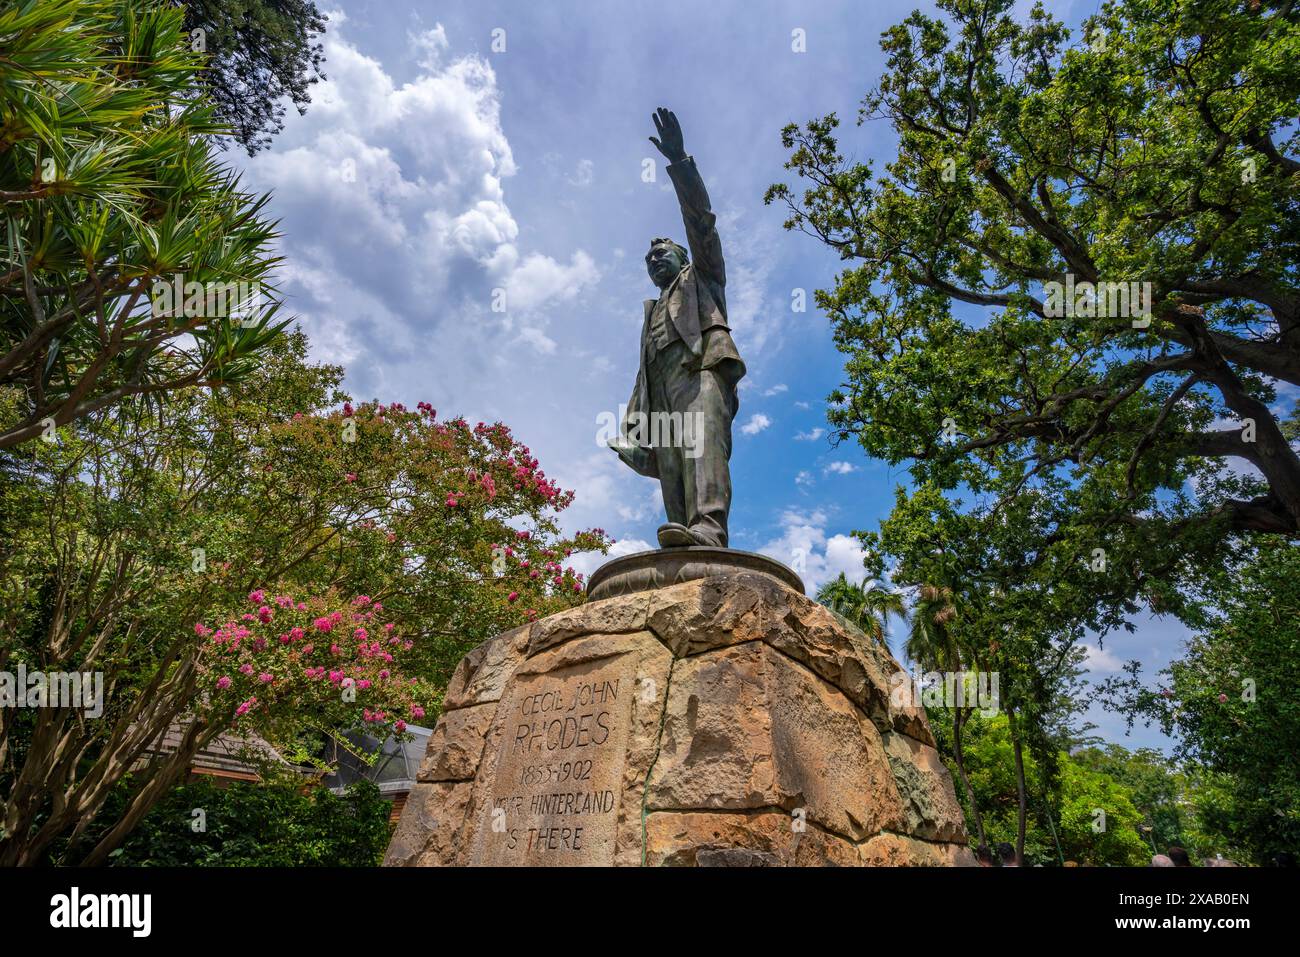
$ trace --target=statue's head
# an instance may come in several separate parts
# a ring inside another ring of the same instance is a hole
[[[685,249],[670,239],[666,238],[657,238],[651,241],[650,249],[645,258],[649,276],[660,289],[666,288],[685,267],[688,261],[688,255]]]

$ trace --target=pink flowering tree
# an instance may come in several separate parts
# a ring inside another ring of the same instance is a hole
[[[462,418],[440,419],[433,406],[344,402],[323,413],[294,415],[270,425],[254,470],[260,485],[258,508],[266,518],[290,521],[311,501],[316,516],[312,554],[289,553],[279,570],[322,587],[367,591],[408,634],[424,638],[413,650],[413,670],[442,686],[465,651],[498,632],[584,601],[585,581],[569,560],[580,551],[604,551],[610,543],[601,528],[563,535],[557,519],[574,497],[548,477],[531,451],[502,423],[472,425]]]
[[[536,457],[503,425],[440,418],[430,405],[356,403],[340,390],[341,369],[308,363],[306,337],[290,332],[234,390],[218,396],[197,388],[169,394],[156,406],[88,416],[50,442],[27,443],[21,456],[0,452],[0,529],[0,669],[103,673],[104,713],[91,717],[69,708],[0,709],[0,864],[101,863],[149,807],[185,776],[196,753],[223,731],[247,729],[289,750],[309,731],[334,734],[367,722],[396,730],[398,721],[432,723],[448,676],[465,651],[498,632],[586,600],[570,556],[609,544],[600,529],[565,535],[559,518],[573,497],[543,471]],[[116,788],[130,786],[127,814],[86,852],[88,828]],[[317,620],[337,614],[327,643],[312,636]],[[177,728],[173,749],[160,754],[154,744]]]
[[[403,733],[408,723],[425,717],[422,703],[429,694],[428,683],[405,674],[400,660],[411,651],[414,640],[402,635],[368,596],[359,595],[346,602],[332,595],[299,600],[288,594],[269,595],[259,588],[248,595],[249,609],[216,624],[196,623],[195,634],[209,642],[202,657],[206,709],[219,721],[227,719],[239,730],[255,730],[285,753],[294,747],[294,737],[307,728],[332,729],[367,726],[380,733]]]

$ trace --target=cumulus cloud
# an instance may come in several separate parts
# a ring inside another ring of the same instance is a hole
[[[746,435],[755,435],[769,427],[771,424],[771,419],[767,416],[761,413],[754,413],[745,424],[741,426],[741,432]]]
[[[781,535],[759,547],[756,551],[783,562],[800,574],[811,595],[826,581],[836,578],[842,571],[849,581],[857,583],[865,579],[863,563],[866,553],[857,539],[845,534],[827,534],[828,515],[820,509],[807,512],[788,510],[781,515]]]
[[[290,115],[275,147],[246,162],[250,184],[274,195],[274,213],[284,222],[282,250],[288,264],[281,277],[289,308],[305,319],[318,355],[329,360],[349,362],[350,381],[371,392],[402,377],[403,366],[434,353],[439,343],[473,332],[482,349],[461,348],[456,370],[466,376],[487,374],[500,360],[500,347],[484,331],[508,332],[526,354],[555,352],[544,309],[573,300],[599,280],[599,270],[589,253],[574,249],[561,258],[520,247],[520,227],[506,202],[504,183],[517,169],[500,117],[500,94],[492,66],[478,55],[455,56],[443,25],[408,35],[410,52],[419,66],[415,79],[399,84],[380,61],[362,52],[349,38],[345,16],[333,14],[323,40],[329,78],[313,88],[312,105],[305,116]]]
[[[858,467],[850,463],[841,461],[837,461],[828,464],[823,470],[824,473],[831,473],[845,475],[858,470]]]
[[[825,434],[825,430],[819,427],[815,427],[805,432],[800,432],[795,435],[795,439],[799,441],[814,441],[820,438]]]
[[[771,387],[763,392],[763,397],[771,397],[788,391],[788,386],[782,383]]]

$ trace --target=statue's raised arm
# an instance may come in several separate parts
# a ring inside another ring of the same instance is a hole
[[[652,117],[659,137],[648,137],[669,162],[667,170],[676,190],[683,218],[690,253],[698,275],[721,288],[725,285],[725,269],[720,239],[716,229],[716,221],[705,186],[692,157],[686,154],[681,126],[673,111],[660,107]]]

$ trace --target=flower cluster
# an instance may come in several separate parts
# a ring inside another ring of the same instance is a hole
[[[271,597],[260,588],[248,595],[246,609],[213,626],[200,622],[193,627],[197,637],[209,639],[202,665],[209,678],[209,701],[218,709],[228,709],[237,724],[245,720],[277,721],[281,727],[293,725],[295,717],[305,724],[350,727],[364,722],[400,733],[409,721],[425,715],[416,695],[423,692],[418,681],[401,675],[398,658],[413,647],[413,641],[398,634],[393,622],[385,621],[383,604],[363,594],[345,602],[333,595],[297,600],[285,593]]]

